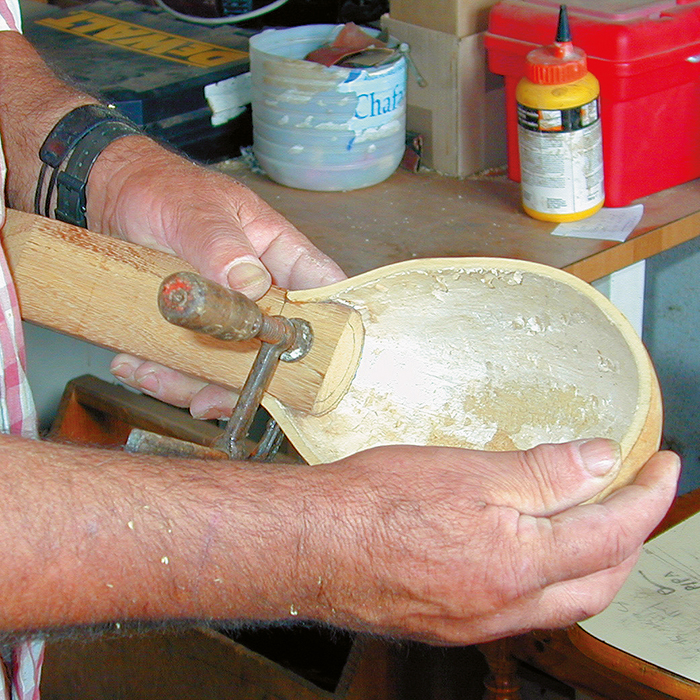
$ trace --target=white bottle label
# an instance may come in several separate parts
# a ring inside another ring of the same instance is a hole
[[[522,195],[524,205],[535,211],[548,214],[573,214],[588,210],[601,203],[604,198],[602,136],[597,99],[589,103],[572,109],[556,110],[539,110],[517,103]]]

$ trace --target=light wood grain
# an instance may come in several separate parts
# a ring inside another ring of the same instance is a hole
[[[621,244],[611,247],[583,260],[567,265],[564,269],[589,282],[596,280],[613,272],[662,252],[697,237],[700,232],[700,211],[648,231],[640,233]]]
[[[526,449],[540,443],[606,436],[621,443],[624,467],[610,490],[630,481],[660,443],[662,411],[657,377],[643,344],[622,314],[603,295],[574,276],[550,267],[523,261],[488,258],[450,258],[407,261],[378,269],[322,289],[290,293],[297,300],[331,299],[352,305],[362,313],[366,343],[353,382],[337,406],[324,416],[303,416],[273,401],[270,408],[297,449],[311,463],[336,459],[376,445],[399,443],[441,445],[490,450]]]
[[[58,222],[10,210],[1,234],[18,291],[23,319],[117,351],[127,352],[235,390],[242,388],[259,346],[259,342],[228,343],[169,324],[160,315],[157,305],[158,288],[163,278],[174,272],[191,268],[175,257]],[[315,335],[312,349],[306,357],[294,363],[281,363],[268,392],[286,404],[305,412],[324,412],[339,400],[351,381],[353,364],[358,362],[362,328],[355,310],[338,304],[290,303],[284,290],[274,288],[258,302],[264,313],[303,318],[312,323]]]

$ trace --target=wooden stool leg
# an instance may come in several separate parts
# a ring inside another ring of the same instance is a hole
[[[511,642],[509,638],[505,638],[479,645],[479,649],[484,656],[488,665],[489,673],[484,681],[485,691],[484,700],[520,700],[520,684],[517,673],[517,661],[511,653]]]

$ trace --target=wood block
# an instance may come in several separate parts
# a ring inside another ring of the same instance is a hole
[[[301,669],[293,669],[250,649],[215,630],[202,627],[192,627],[135,634],[110,634],[95,638],[49,640],[47,647],[42,682],[42,696],[51,700],[114,700],[128,698],[135,700],[267,700],[388,700],[395,697],[395,651],[388,642],[358,637],[353,641],[338,675],[329,677],[332,686],[323,687]]]
[[[23,319],[114,350],[139,356],[240,391],[260,346],[258,341],[233,343],[198,334],[165,321],[158,311],[158,290],[163,279],[174,272],[193,269],[176,257],[35,215],[8,210],[2,236],[13,277],[17,285]],[[351,377],[347,370],[357,362],[361,345],[359,314],[349,307],[333,304],[291,304],[284,290],[273,288],[257,303],[265,314],[304,318],[313,324],[314,344],[308,355],[294,363],[281,363],[272,380],[268,393],[286,404],[311,413],[326,411],[343,396]]]
[[[195,420],[187,411],[89,375],[83,375],[68,382],[61,399],[54,422],[47,437],[51,440],[117,447],[123,447],[133,427],[201,445],[212,445],[223,431],[212,421]]]

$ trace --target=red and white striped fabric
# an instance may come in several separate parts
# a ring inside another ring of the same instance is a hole
[[[0,31],[6,30],[21,31],[21,18],[19,4],[18,0],[0,0]]]
[[[0,257],[0,432],[32,438],[37,438],[37,418],[25,370],[26,366],[25,349],[18,300],[4,253]],[[0,223],[4,222],[4,204],[2,204]]]
[[[24,341],[17,297],[4,253],[0,247],[0,432],[37,438],[36,415],[25,371],[26,365]],[[36,638],[23,641],[12,649],[11,658],[4,660],[4,673],[0,673],[0,700],[39,700],[41,671],[44,654],[44,639]],[[0,0],[0,31],[22,31],[18,0]],[[0,185],[4,186],[6,167],[0,149]],[[0,225],[4,223],[5,213],[4,201],[0,197]]]

